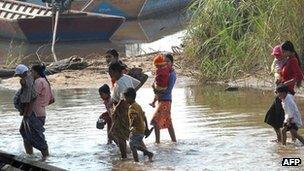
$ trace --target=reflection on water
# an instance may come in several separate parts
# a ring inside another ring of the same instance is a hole
[[[265,111],[273,99],[273,93],[254,90],[242,90],[238,92],[225,92],[221,87],[207,86],[190,86],[183,88],[174,89],[172,116],[178,139],[178,143],[171,143],[167,131],[162,131],[161,138],[163,142],[159,145],[154,144],[154,134],[145,140],[148,148],[155,152],[155,162],[151,163],[146,162],[137,164],[132,163],[130,152],[128,155],[130,159],[123,162],[119,160],[119,150],[114,146],[106,146],[106,130],[99,131],[95,127],[95,122],[100,113],[105,110],[98,97],[97,90],[64,90],[56,91],[56,103],[49,107],[46,125],[46,135],[50,148],[51,156],[47,162],[54,165],[70,170],[100,170],[123,169],[154,170],[277,170],[283,170],[281,163],[283,157],[300,157],[304,155],[303,148],[298,141],[294,144],[290,143],[285,147],[270,142],[275,136],[271,128],[263,123]],[[17,130],[21,119],[13,108],[11,101],[13,92],[8,90],[1,90],[0,101],[0,137],[0,149],[19,155],[23,155],[22,140]],[[148,104],[153,97],[153,91],[144,88],[139,91],[137,100],[146,112],[148,119],[151,119],[153,110]],[[296,99],[301,108],[304,104],[304,100]],[[294,170],[303,170],[303,166],[299,166]],[[39,152],[35,151],[35,155],[39,156]],[[300,133],[304,134],[302,129]]]
[[[115,34],[112,38],[112,42],[94,42],[90,41],[86,42],[65,42],[57,43],[55,47],[57,58],[62,59],[75,55],[82,57],[92,58],[105,53],[108,49],[113,48],[117,49],[122,56],[133,56],[145,53],[148,53],[156,51],[171,51],[171,46],[177,46],[181,44],[181,38],[184,34],[180,31],[184,30],[187,19],[184,14],[177,13],[173,13],[165,16],[160,16],[157,18],[153,18],[145,20],[138,20],[125,22]],[[32,63],[38,60],[36,53],[38,53],[39,57],[45,62],[51,62],[53,59],[51,51],[51,43],[45,44],[29,44],[22,42],[6,40],[0,40],[0,65],[10,62],[14,59],[27,64]]]

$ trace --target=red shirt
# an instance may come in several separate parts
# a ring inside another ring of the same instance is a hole
[[[289,58],[283,67],[280,74],[281,78],[281,82],[283,83],[292,79],[298,81],[303,79],[303,74],[298,62],[297,58],[296,57],[293,57]],[[295,83],[293,83],[288,85],[289,91],[294,94],[295,93],[294,89],[295,85]]]
[[[164,66],[159,68],[157,68],[156,72],[156,76],[155,81],[156,85],[160,87],[166,87],[168,86],[169,74],[171,70],[171,67],[168,65]]]

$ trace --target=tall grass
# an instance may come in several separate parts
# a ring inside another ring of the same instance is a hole
[[[200,65],[202,76],[207,80],[234,78],[246,73],[250,73],[259,70],[268,70],[272,59],[270,55],[272,47],[286,40],[292,40],[302,56],[304,52],[304,0],[212,0],[194,0],[189,9],[193,14],[189,25],[187,37],[185,41],[186,49],[186,54]]]
[[[13,41],[11,41],[7,50],[7,52],[4,57],[4,65],[6,68],[10,68],[15,66],[21,62],[22,54],[22,52],[23,44],[17,45],[15,45]]]

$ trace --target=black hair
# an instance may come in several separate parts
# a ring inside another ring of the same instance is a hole
[[[113,55],[113,56],[118,58],[119,57],[119,53],[114,49],[110,49],[105,53],[108,54]]]
[[[45,73],[46,67],[44,64],[37,64],[32,66],[32,70],[33,70],[38,73],[39,76],[43,78],[45,78],[49,85],[50,85],[50,84],[47,78],[46,77]]]
[[[290,41],[286,41],[282,44],[281,48],[282,46],[282,50],[289,51],[294,53],[296,58],[297,58],[298,64],[301,70],[302,70],[302,63],[299,56],[294,47],[293,43]],[[300,87],[302,82],[302,80],[298,80],[296,84],[297,87]]]
[[[108,70],[111,71],[122,73],[122,69],[123,71],[121,64],[118,62],[113,62],[115,63],[110,63]]]
[[[110,87],[106,84],[105,84],[99,88],[99,93],[104,93],[108,95],[112,94],[110,92]]]
[[[136,99],[136,90],[133,88],[129,88],[124,92],[124,96],[130,98],[134,100]]]
[[[172,64],[174,62],[173,55],[171,53],[167,53],[166,55],[165,53],[165,57],[169,59],[171,62]]]
[[[295,49],[293,43],[290,41],[287,41],[283,42],[283,43],[281,47],[282,47],[282,50],[289,51],[294,53],[296,58],[297,58],[298,62],[300,68],[302,68],[301,61],[298,54]]]
[[[277,84],[276,91],[276,92],[280,93],[283,92],[288,93],[289,91],[288,86],[284,84],[279,84],[278,86]]]

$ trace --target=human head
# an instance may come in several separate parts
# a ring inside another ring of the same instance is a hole
[[[161,54],[159,54],[155,56],[153,60],[153,62],[154,66],[158,67],[166,65],[167,63],[165,56]]]
[[[273,49],[271,55],[272,55],[277,59],[281,59],[281,58],[283,54],[282,55],[282,50],[281,45],[276,45]]]
[[[125,101],[126,99],[127,103],[131,104],[135,102],[136,96],[136,92],[134,88],[128,88],[124,93]]]
[[[119,57],[119,56],[118,52],[114,49],[109,49],[106,53],[106,61],[109,65],[112,61],[113,63],[118,61]]]
[[[291,41],[286,41],[281,45],[282,51],[282,53],[284,57],[287,57],[295,55],[296,52],[293,44]]]
[[[31,69],[32,72],[31,73],[34,79],[36,79],[40,77],[46,78],[45,77],[45,70],[46,68],[44,64],[35,64],[37,65],[33,65]]]
[[[174,61],[173,56],[171,53],[167,53],[166,55],[165,53],[165,57],[167,62],[168,63],[173,65]]]
[[[284,84],[279,84],[276,88],[276,93],[280,99],[285,99],[286,96],[289,91],[288,88],[288,86]]]
[[[106,84],[105,84],[99,88],[99,92],[101,99],[105,100],[109,98],[110,96],[110,87]]]
[[[28,68],[28,67],[22,64],[20,64],[16,67],[15,72],[15,76],[17,76],[21,78],[22,78],[26,77],[29,69]]]
[[[121,77],[123,73],[122,72],[122,68],[120,63],[116,62],[114,63],[110,63],[109,68],[109,74],[111,78],[115,81],[116,81]]]

